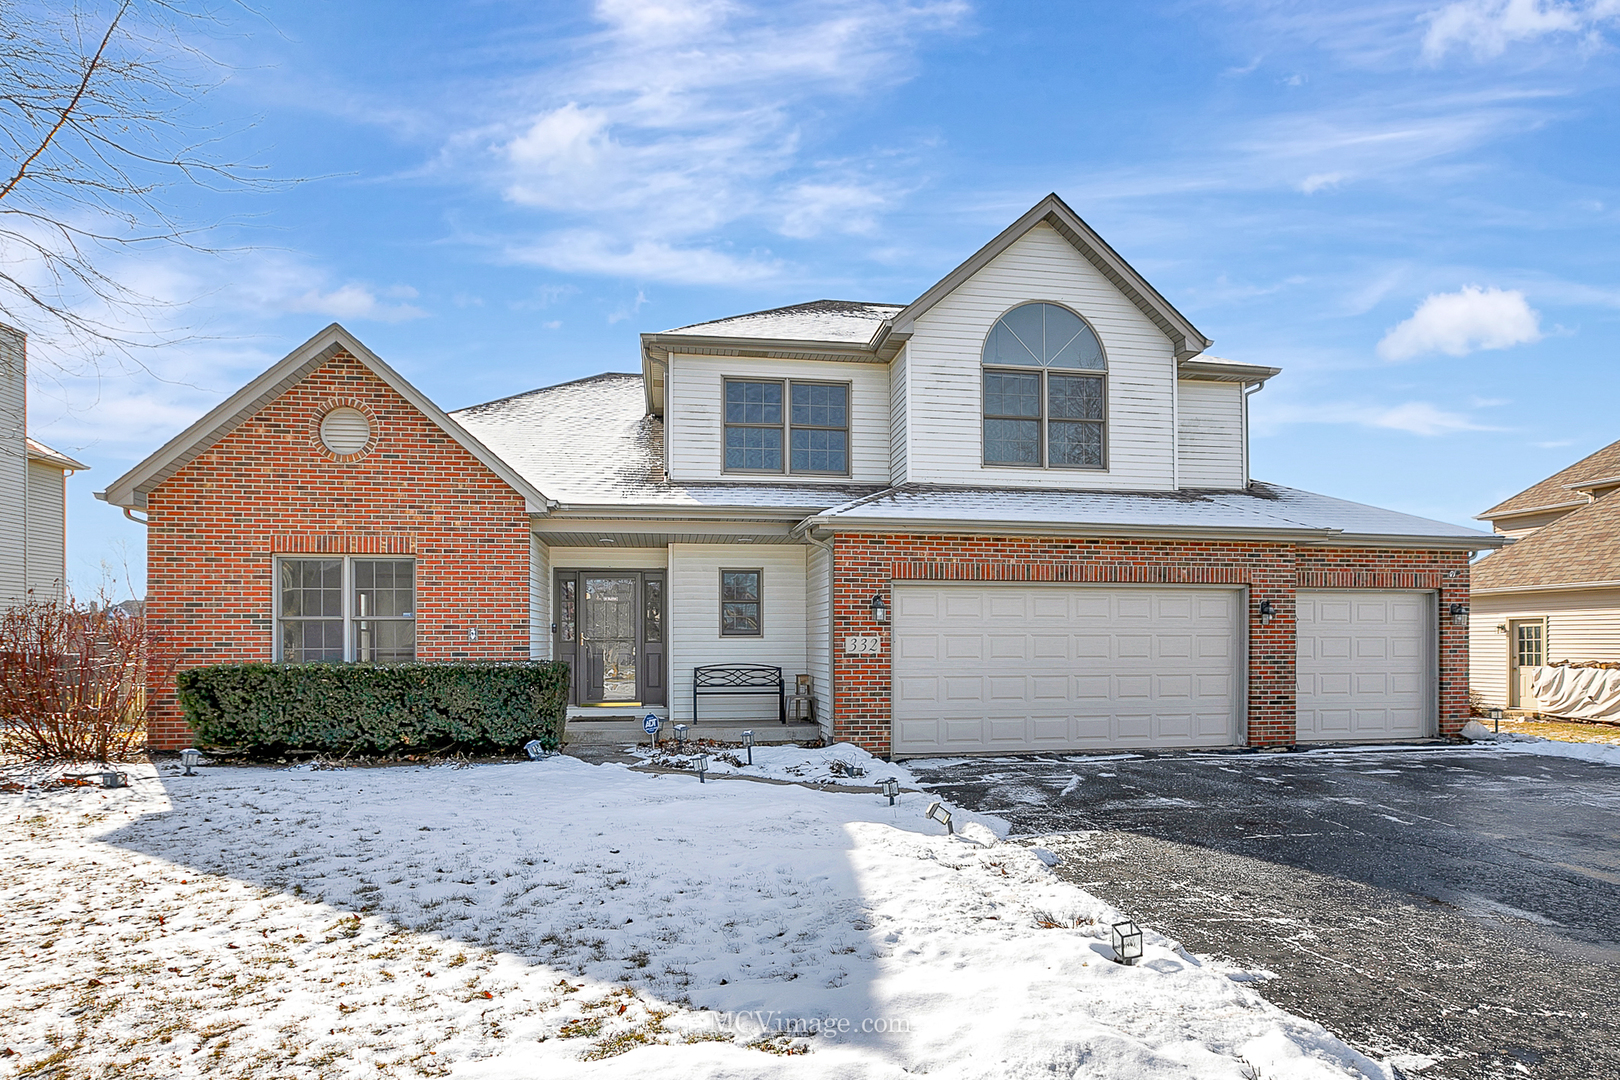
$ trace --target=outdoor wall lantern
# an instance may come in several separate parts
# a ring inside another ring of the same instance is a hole
[[[1467,606],[1461,603],[1452,603],[1449,609],[1453,625],[1459,627],[1467,627],[1469,619],[1469,614]]]
[[[193,776],[197,775],[194,770],[201,760],[201,752],[193,747],[180,750],[180,760],[183,767],[185,776]]]
[[[888,798],[889,805],[893,806],[895,802],[900,789],[900,785],[897,778],[890,777],[881,782],[881,793]]]
[[[684,724],[678,724],[673,727],[676,734],[678,745],[678,750],[683,749],[687,738],[688,730],[688,726]]]
[[[1270,625],[1275,614],[1275,609],[1273,603],[1269,600],[1265,600],[1260,603],[1259,612],[1260,618],[1263,625]]]
[[[753,766],[752,754],[752,750],[754,742],[754,731],[750,729],[741,731],[741,737],[747,753],[747,765]]]
[[[873,619],[876,623],[887,623],[889,616],[889,606],[881,594],[874,594],[870,602],[870,607]]]
[[[707,753],[700,752],[697,756],[696,761],[696,771],[701,784],[706,782],[706,773],[708,769],[709,757]]]
[[[523,748],[531,760],[539,760],[546,756],[546,749],[539,739],[533,739],[524,744]]]
[[[1488,709],[1488,715],[1493,721],[1494,729],[1498,734],[1500,731],[1500,722],[1503,717],[1504,709],[1499,706],[1493,706]]]
[[[928,805],[925,816],[938,821],[946,826],[949,834],[954,835],[954,828],[951,814],[938,799]]]
[[[1110,938],[1116,962],[1132,967],[1139,962],[1143,955],[1143,934],[1139,927],[1130,919],[1112,924]]]
[[[1497,633],[1507,634],[1507,627],[1506,623],[1499,623],[1496,628]]]

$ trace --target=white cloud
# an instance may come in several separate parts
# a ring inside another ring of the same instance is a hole
[[[1454,293],[1430,294],[1411,317],[1389,330],[1377,346],[1377,355],[1386,360],[1404,360],[1435,351],[1458,357],[1480,349],[1500,349],[1540,340],[1539,314],[1528,305],[1522,292],[1469,285]]]
[[[1327,172],[1325,173],[1315,173],[1308,176],[1300,183],[1299,188],[1306,195],[1312,194],[1319,190],[1339,186],[1346,178],[1343,172]]]
[[[1348,402],[1315,404],[1273,403],[1256,416],[1257,423],[1263,427],[1301,423],[1328,424],[1349,424],[1404,432],[1421,436],[1437,436],[1466,431],[1486,431],[1498,429],[1477,422],[1463,414],[1443,409],[1424,401],[1410,401],[1392,406],[1372,405]]]
[[[837,113],[836,101],[856,98],[909,77],[915,38],[954,29],[968,13],[966,0],[799,0],[755,7],[728,0],[598,0],[594,11],[601,30],[576,40],[579,60],[547,70],[522,91],[529,103],[448,141],[440,156],[440,169],[489,171],[507,201],[551,215],[551,233],[510,244],[513,258],[563,270],[705,284],[756,280],[780,269],[776,258],[731,254],[708,239],[732,222],[750,218],[785,236],[804,239],[826,232],[866,233],[903,189],[871,164],[812,160],[818,116]]]
[[[362,319],[389,322],[407,321],[427,316],[427,311],[408,303],[386,303],[384,297],[395,299],[411,299],[417,296],[416,290],[408,286],[397,286],[382,292],[358,283],[349,283],[329,291],[311,289],[285,300],[283,306],[286,311],[316,313],[338,319]]]
[[[1568,3],[1557,0],[1457,0],[1427,15],[1428,28],[1422,43],[1423,56],[1434,62],[1446,56],[1454,47],[1465,47],[1481,60],[1502,55],[1511,45],[1543,39],[1553,35],[1575,35],[1594,45],[1601,26],[1620,15],[1620,4],[1612,0],[1596,0],[1586,3]]]

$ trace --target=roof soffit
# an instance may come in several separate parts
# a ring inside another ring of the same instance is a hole
[[[348,353],[525,498],[530,513],[544,513],[553,502],[521,476],[337,322],[320,331],[111,484],[96,497],[125,508],[145,509],[147,493],[218,443],[250,417],[342,351]]]
[[[884,338],[906,339],[912,335],[915,321],[1036,226],[1046,223],[1062,236],[1170,339],[1178,362],[1197,355],[1212,343],[1054,193],[1047,196],[982,248],[901,311],[874,338],[873,346],[882,344]]]

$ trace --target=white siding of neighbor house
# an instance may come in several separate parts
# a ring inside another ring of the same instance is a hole
[[[539,660],[551,658],[553,638],[550,628],[551,595],[552,591],[550,549],[531,533],[530,545],[530,658]]]
[[[902,483],[905,477],[908,449],[907,442],[907,414],[908,394],[906,352],[903,348],[890,364],[890,414],[891,450],[890,483]]]
[[[889,369],[887,365],[741,357],[694,356],[681,354],[669,357],[666,433],[670,477],[677,480],[719,479],[739,475],[722,472],[723,416],[723,379],[786,379],[850,383],[850,430],[851,472],[848,480],[878,483],[889,481],[891,464]],[[792,480],[812,483],[818,480],[845,481],[845,477],[792,476]],[[759,479],[760,473],[740,474],[747,479]]]
[[[1243,454],[1244,426],[1244,402],[1241,384],[1182,380],[1179,384],[1178,459],[1179,487],[1196,489],[1240,489],[1245,486]]]
[[[830,737],[833,699],[832,672],[832,633],[831,618],[832,596],[832,559],[829,549],[813,546],[807,549],[806,571],[807,575],[808,638],[807,647],[808,670],[812,677],[817,718],[826,734]]]
[[[1470,599],[1469,637],[1470,689],[1480,694],[1485,705],[1507,705],[1507,686],[1509,635],[1496,629],[1515,620],[1545,618],[1546,624],[1544,647],[1547,661],[1593,661],[1620,662],[1620,588],[1532,593],[1475,596]]]
[[[920,318],[907,345],[910,391],[907,481],[977,485],[1098,489],[1170,490],[1174,489],[1174,359],[1170,340],[1063,237],[1044,223],[1027,233]],[[1098,333],[1107,357],[1107,470],[988,468],[982,464],[982,346],[989,331],[999,316],[1020,303],[1043,300],[1065,304],[1084,316]]]
[[[42,463],[30,461],[27,470],[27,486],[26,587],[36,601],[65,599],[66,557],[65,485],[66,477],[64,470]]]
[[[25,548],[27,471],[24,342],[23,335],[0,325],[0,604],[21,599],[26,591],[24,555]]]
[[[807,646],[806,547],[794,545],[671,545],[669,552],[667,639],[671,694],[670,715],[674,721],[691,721],[693,668],[722,663],[755,663],[779,666],[791,693],[794,675],[809,671]],[[719,573],[721,569],[762,569],[762,637],[721,637],[719,629]],[[776,723],[779,703],[773,695],[705,696],[699,705],[703,720],[740,719]]]

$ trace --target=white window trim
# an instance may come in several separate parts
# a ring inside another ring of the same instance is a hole
[[[853,466],[853,383],[845,380],[804,378],[797,379],[726,375],[721,380],[720,410],[721,432],[720,444],[721,472],[725,474],[748,476],[790,476],[814,478],[840,478],[852,476]],[[792,437],[795,426],[792,422],[792,390],[795,385],[842,386],[845,390],[846,425],[842,428],[830,428],[799,424],[798,430],[814,431],[841,430],[845,433],[845,469],[841,471],[796,470],[791,467]],[[781,469],[753,469],[729,467],[726,463],[726,429],[731,426],[750,428],[779,428],[783,434],[782,463]],[[782,386],[783,419],[780,425],[737,423],[726,421],[726,384],[731,382],[746,383],[775,383]]]
[[[341,605],[343,628],[343,663],[356,663],[356,647],[353,627],[357,617],[354,611],[354,574],[353,565],[356,560],[410,562],[413,567],[413,597],[418,607],[420,602],[419,584],[415,572],[417,561],[414,556],[372,555],[335,555],[311,552],[307,553],[285,553],[274,556],[272,571],[272,663],[287,662],[282,654],[282,637],[280,629],[283,618],[280,606],[282,595],[280,567],[285,562],[310,561],[339,561],[341,565]],[[417,623],[415,610],[407,621]],[[418,641],[413,630],[413,642]]]

